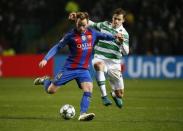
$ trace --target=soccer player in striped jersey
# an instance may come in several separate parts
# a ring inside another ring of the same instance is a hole
[[[112,41],[99,40],[99,41],[96,45],[94,50],[95,54],[94,53],[94,58],[92,61],[94,67],[96,71],[96,76],[97,82],[100,88],[102,97],[103,104],[107,106],[113,104],[107,96],[106,87],[106,83],[105,85],[106,77],[104,76],[108,76],[109,80],[112,90],[111,94],[117,106],[120,108],[122,107],[124,103],[122,97],[123,99],[124,93],[124,85],[123,78],[121,72],[121,64],[122,56],[125,55],[129,54],[129,37],[128,33],[123,26],[123,22],[125,21],[125,14],[126,14],[124,10],[120,8],[119,8],[115,10],[114,10],[112,18],[112,23],[111,23],[107,21],[103,22],[95,23],[91,21],[89,22],[91,26],[99,30],[104,33],[107,33],[113,35],[117,33],[121,33],[122,35],[122,42],[120,41],[116,42]]]
[[[83,121],[87,121],[91,120],[95,117],[95,113],[87,113],[87,111],[89,107],[90,102],[90,98],[92,94],[92,87],[93,89],[92,79],[89,73],[88,69],[92,54],[94,43],[96,40],[100,39],[105,40],[109,40],[111,41],[116,40],[117,36],[102,33],[97,31],[93,29],[87,28],[88,26],[88,13],[84,12],[78,12],[76,16],[76,22],[75,20],[76,28],[65,34],[65,35],[56,45],[52,47],[46,55],[43,60],[40,61],[39,65],[42,69],[46,65],[48,60],[54,56],[57,52],[60,49],[67,45],[69,48],[70,52],[63,68],[58,73],[52,82],[48,76],[36,78],[34,82],[35,85],[44,85],[44,89],[45,89],[47,93],[52,94],[56,92],[59,86],[63,85],[72,80],[75,79],[78,85],[83,91],[84,92],[81,100],[80,107],[80,115],[78,119],[78,120]]]
[[[119,8],[115,10],[114,10],[112,18],[112,23],[111,23],[107,21],[97,23],[90,21],[89,20],[89,25],[95,28],[101,32],[113,35],[118,33],[122,34],[121,40],[119,41],[113,41],[99,40],[94,49],[94,58],[92,61],[92,63],[96,71],[96,79],[101,91],[102,99],[104,105],[107,106],[112,104],[111,100],[107,97],[106,86],[106,75],[109,79],[109,81],[112,89],[111,94],[117,106],[120,108],[122,107],[124,103],[122,99],[124,95],[124,85],[123,78],[121,72],[121,64],[122,56],[124,55],[128,55],[129,53],[129,37],[128,33],[123,26],[123,22],[125,21],[125,14],[126,14],[124,10],[120,8]],[[74,12],[69,15],[69,19],[73,20],[75,16]]]

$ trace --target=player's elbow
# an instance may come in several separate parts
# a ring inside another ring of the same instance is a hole
[[[122,50],[122,54],[124,55],[128,55],[129,53],[129,47],[124,48],[126,47],[124,47]]]

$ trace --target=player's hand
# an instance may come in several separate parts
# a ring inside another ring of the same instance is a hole
[[[71,12],[69,15],[68,19],[74,21],[76,18],[77,13],[75,12]]]
[[[122,44],[124,40],[123,34],[119,33],[118,32],[115,36],[117,41],[118,42]]]
[[[43,59],[39,64],[39,67],[42,68],[47,64],[47,60]]]
[[[119,33],[116,34],[117,39],[121,42],[125,41],[124,40],[123,34]]]

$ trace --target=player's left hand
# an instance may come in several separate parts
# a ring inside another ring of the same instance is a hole
[[[75,12],[71,12],[68,17],[69,20],[75,20],[76,18],[77,13]]]

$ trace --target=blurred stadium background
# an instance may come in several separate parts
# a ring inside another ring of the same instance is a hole
[[[76,130],[104,130],[117,131],[122,130],[135,131],[152,131],[156,130],[167,131],[183,131],[183,87],[183,17],[183,0],[162,0],[86,0],[31,0],[0,0],[0,95],[0,131],[41,130],[63,130],[67,131]],[[67,48],[61,50],[57,56],[50,60],[47,67],[42,70],[38,68],[38,63],[43,57],[43,55],[74,25],[67,18],[70,11],[85,11],[89,12],[91,20],[98,22],[100,21],[111,20],[112,11],[119,7],[124,8],[127,12],[126,21],[124,25],[130,36],[130,55],[124,58],[125,66],[125,70],[123,74],[125,81],[126,93],[124,110],[119,110],[114,106],[107,108],[103,107],[100,100],[99,89],[94,81],[94,94],[90,110],[96,113],[96,119],[90,123],[85,123],[85,127],[81,123],[77,122],[77,118],[68,122],[59,119],[57,111],[62,104],[69,103],[74,105],[78,114],[79,110],[80,91],[74,88],[76,83],[72,82],[62,89],[59,93],[52,97],[48,96],[41,89],[33,88],[32,82],[35,77],[47,74],[53,76],[62,64],[65,59],[68,52]],[[70,92],[73,88],[74,93]]]
[[[0,3],[0,54],[9,49],[13,49],[16,54],[31,53],[37,53],[37,54],[45,52],[49,49],[56,40],[60,39],[67,30],[71,28],[71,25],[67,19],[68,12],[73,11],[88,11],[92,20],[96,21],[111,20],[111,14],[114,9],[120,7],[124,8],[127,12],[125,27],[130,35],[130,40],[131,54],[152,55],[182,55],[183,51],[183,21],[182,16],[183,10],[182,8],[183,4],[182,0],[173,1],[165,0],[163,2],[156,0],[114,0],[97,0],[87,1],[83,0],[71,1],[56,0],[52,1],[46,0],[23,0],[19,1],[17,0],[9,1],[5,0],[1,0]]]
[[[133,57],[130,59],[125,59],[126,63],[126,67],[130,66],[124,74],[127,77],[134,77],[177,78],[183,78],[183,65],[182,61],[183,47],[183,21],[182,17],[183,9],[182,10],[183,0],[172,1],[166,0],[162,2],[157,0],[115,0],[117,1],[109,0],[97,0],[87,1],[83,0],[73,1],[69,1],[55,0],[54,2],[46,0],[38,0],[40,1],[30,0],[12,1],[0,0],[0,53],[2,56],[23,55],[31,54],[38,55],[45,54],[64,34],[66,32],[74,26],[67,18],[70,11],[88,11],[92,20],[97,22],[107,20],[111,21],[112,11],[116,8],[121,7],[127,11],[126,21],[124,25],[130,36],[130,56],[146,56],[149,58],[143,57]],[[0,62],[0,76],[16,76],[16,72],[13,75],[11,71],[8,75],[6,72],[16,66],[13,63],[19,64],[19,68],[27,66],[21,64],[23,59],[25,64],[29,65],[30,69],[29,72],[34,67],[27,63],[25,58],[19,58],[15,57],[15,60],[20,62],[14,62],[7,64],[7,58],[1,57]],[[53,75],[58,64],[55,64],[55,60],[52,61],[54,65],[49,73]],[[67,47],[59,52],[66,55],[68,52]],[[37,76],[41,71],[34,71],[38,73],[31,76]],[[156,56],[166,56],[160,59]],[[19,70],[19,72],[26,74],[24,70],[23,71]],[[33,60],[40,59],[34,56]],[[32,61],[31,57],[28,61]],[[138,65],[137,67],[130,65]],[[146,67],[145,71],[142,70]]]

